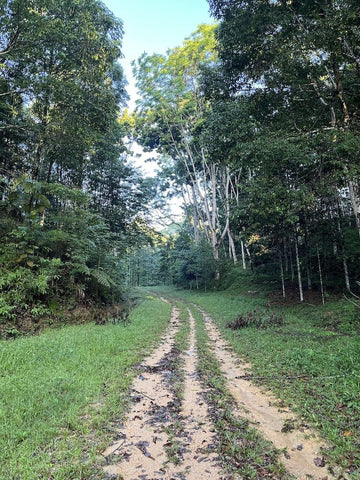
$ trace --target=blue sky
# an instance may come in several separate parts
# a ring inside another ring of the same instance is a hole
[[[209,14],[209,6],[207,0],[103,0],[106,6],[118,17],[123,21],[125,32],[122,51],[125,58],[121,60],[129,84],[127,90],[130,96],[129,109],[134,109],[136,96],[135,82],[131,73],[131,62],[139,57],[144,52],[151,53],[165,53],[168,49],[181,45],[184,39],[193,33],[200,23],[215,23]],[[144,161],[150,157],[154,157],[154,153],[145,154],[139,146],[133,145],[134,153],[140,157],[134,156],[133,161],[142,170],[143,174],[153,176],[156,164]],[[177,199],[173,199],[170,203],[174,215],[180,212]]]
[[[165,53],[167,49],[180,45],[187,36],[194,32],[197,26],[202,23],[214,23],[209,14],[209,6],[207,0],[103,0],[106,6],[118,17],[123,20],[125,33],[123,41],[123,53],[125,57],[121,62],[124,68],[126,76],[130,84],[128,89],[131,96],[133,96],[133,81],[131,77],[131,62],[139,57],[144,52],[151,53]]]

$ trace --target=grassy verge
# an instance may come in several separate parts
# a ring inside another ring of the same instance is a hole
[[[220,456],[225,467],[231,474],[239,474],[243,480],[251,480],[267,478],[278,479],[286,479],[291,478],[282,465],[278,461],[280,452],[275,449],[270,442],[262,438],[255,428],[251,427],[249,421],[234,416],[233,411],[234,401],[227,391],[225,380],[221,372],[219,364],[212,354],[209,347],[209,339],[201,315],[197,310],[193,309],[193,314],[196,322],[197,345],[199,356],[199,370],[201,379],[207,388],[206,398],[210,409],[210,413],[216,429],[219,446]]]
[[[68,327],[58,330],[49,330],[39,336],[0,342],[0,480],[19,479],[23,480],[42,479],[64,480],[79,478],[103,478],[98,466],[101,462],[100,452],[111,442],[127,403],[127,392],[134,375],[133,367],[159,338],[170,318],[170,306],[159,300],[147,298],[132,312],[130,325],[87,325]]]
[[[260,312],[265,310],[268,299],[261,292],[248,294],[249,288],[245,283],[241,289],[223,292],[201,293],[176,291],[178,295],[201,306],[213,316],[223,333],[238,354],[247,359],[252,365],[252,373],[259,383],[269,386],[281,400],[292,407],[310,425],[317,428],[323,436],[332,446],[326,454],[329,460],[342,466],[354,479],[360,477],[360,338],[357,332],[359,324],[359,315],[344,301],[329,301],[325,306],[301,305],[274,306],[270,308],[277,313],[282,312],[285,317],[285,325],[275,325],[266,329],[246,328],[235,331],[227,327],[227,323],[239,315],[256,309]]]

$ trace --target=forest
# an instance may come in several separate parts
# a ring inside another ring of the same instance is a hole
[[[200,25],[179,44],[162,53],[144,53],[132,63],[139,96],[134,111],[128,107],[130,89],[121,64],[126,26],[99,0],[0,0],[0,480],[200,479],[283,480],[356,480],[360,478],[360,318],[360,3],[356,0],[207,0],[214,23]],[[140,146],[156,166],[152,175],[145,175],[134,160]],[[170,205],[183,209],[180,217]]]
[[[0,317],[7,330],[44,317],[62,318],[78,306],[106,308],[125,301],[130,286],[165,284],[197,289],[222,288],[235,272],[246,271],[275,285],[284,299],[295,290],[301,303],[308,292],[316,292],[323,303],[331,292],[343,293],[349,301],[359,305],[360,221],[359,101],[360,57],[359,4],[354,1],[209,1],[209,8],[217,24],[200,26],[180,45],[163,54],[143,54],[133,65],[140,96],[135,112],[126,110],[126,80],[117,60],[122,56],[123,24],[99,1],[9,0],[1,2],[0,57],[0,186],[1,190]],[[136,142],[158,159],[157,177],[144,177],[129,160],[132,142]],[[153,223],[155,207],[165,207],[169,197],[182,199],[184,220],[162,228]]]
[[[237,264],[278,283],[285,299],[288,290],[298,289],[298,299],[303,302],[306,291],[318,291],[324,303],[328,291],[344,291],[351,301],[358,301],[360,219],[359,150],[359,30],[357,23],[359,8],[356,2],[241,2],[211,1],[210,6],[219,26],[202,26],[180,46],[163,55],[143,55],[136,64],[135,70],[141,95],[137,116],[138,142],[161,153],[164,183],[183,195],[186,216],[177,236],[171,238],[158,251],[159,276],[153,279],[193,288],[216,286],[222,277]]]

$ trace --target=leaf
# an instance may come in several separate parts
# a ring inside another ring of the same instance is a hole
[[[352,432],[350,431],[345,431],[343,435],[345,437],[351,436],[352,434]]]
[[[17,263],[20,263],[23,259],[27,258],[28,255],[26,254],[21,254],[16,260]]]
[[[31,261],[27,261],[26,263],[30,268],[31,266],[31,268],[35,266],[34,262],[30,260]]]
[[[317,456],[314,460],[314,464],[318,467],[325,467],[325,461],[323,457],[322,458],[318,457]]]

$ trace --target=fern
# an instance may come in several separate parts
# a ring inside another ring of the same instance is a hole
[[[87,276],[91,275],[91,271],[89,267],[86,264],[82,263],[74,263],[73,265],[72,274],[82,274]]]
[[[109,288],[116,285],[108,273],[101,269],[92,269],[91,272],[91,276],[95,279],[96,279],[98,283],[104,287]]]

